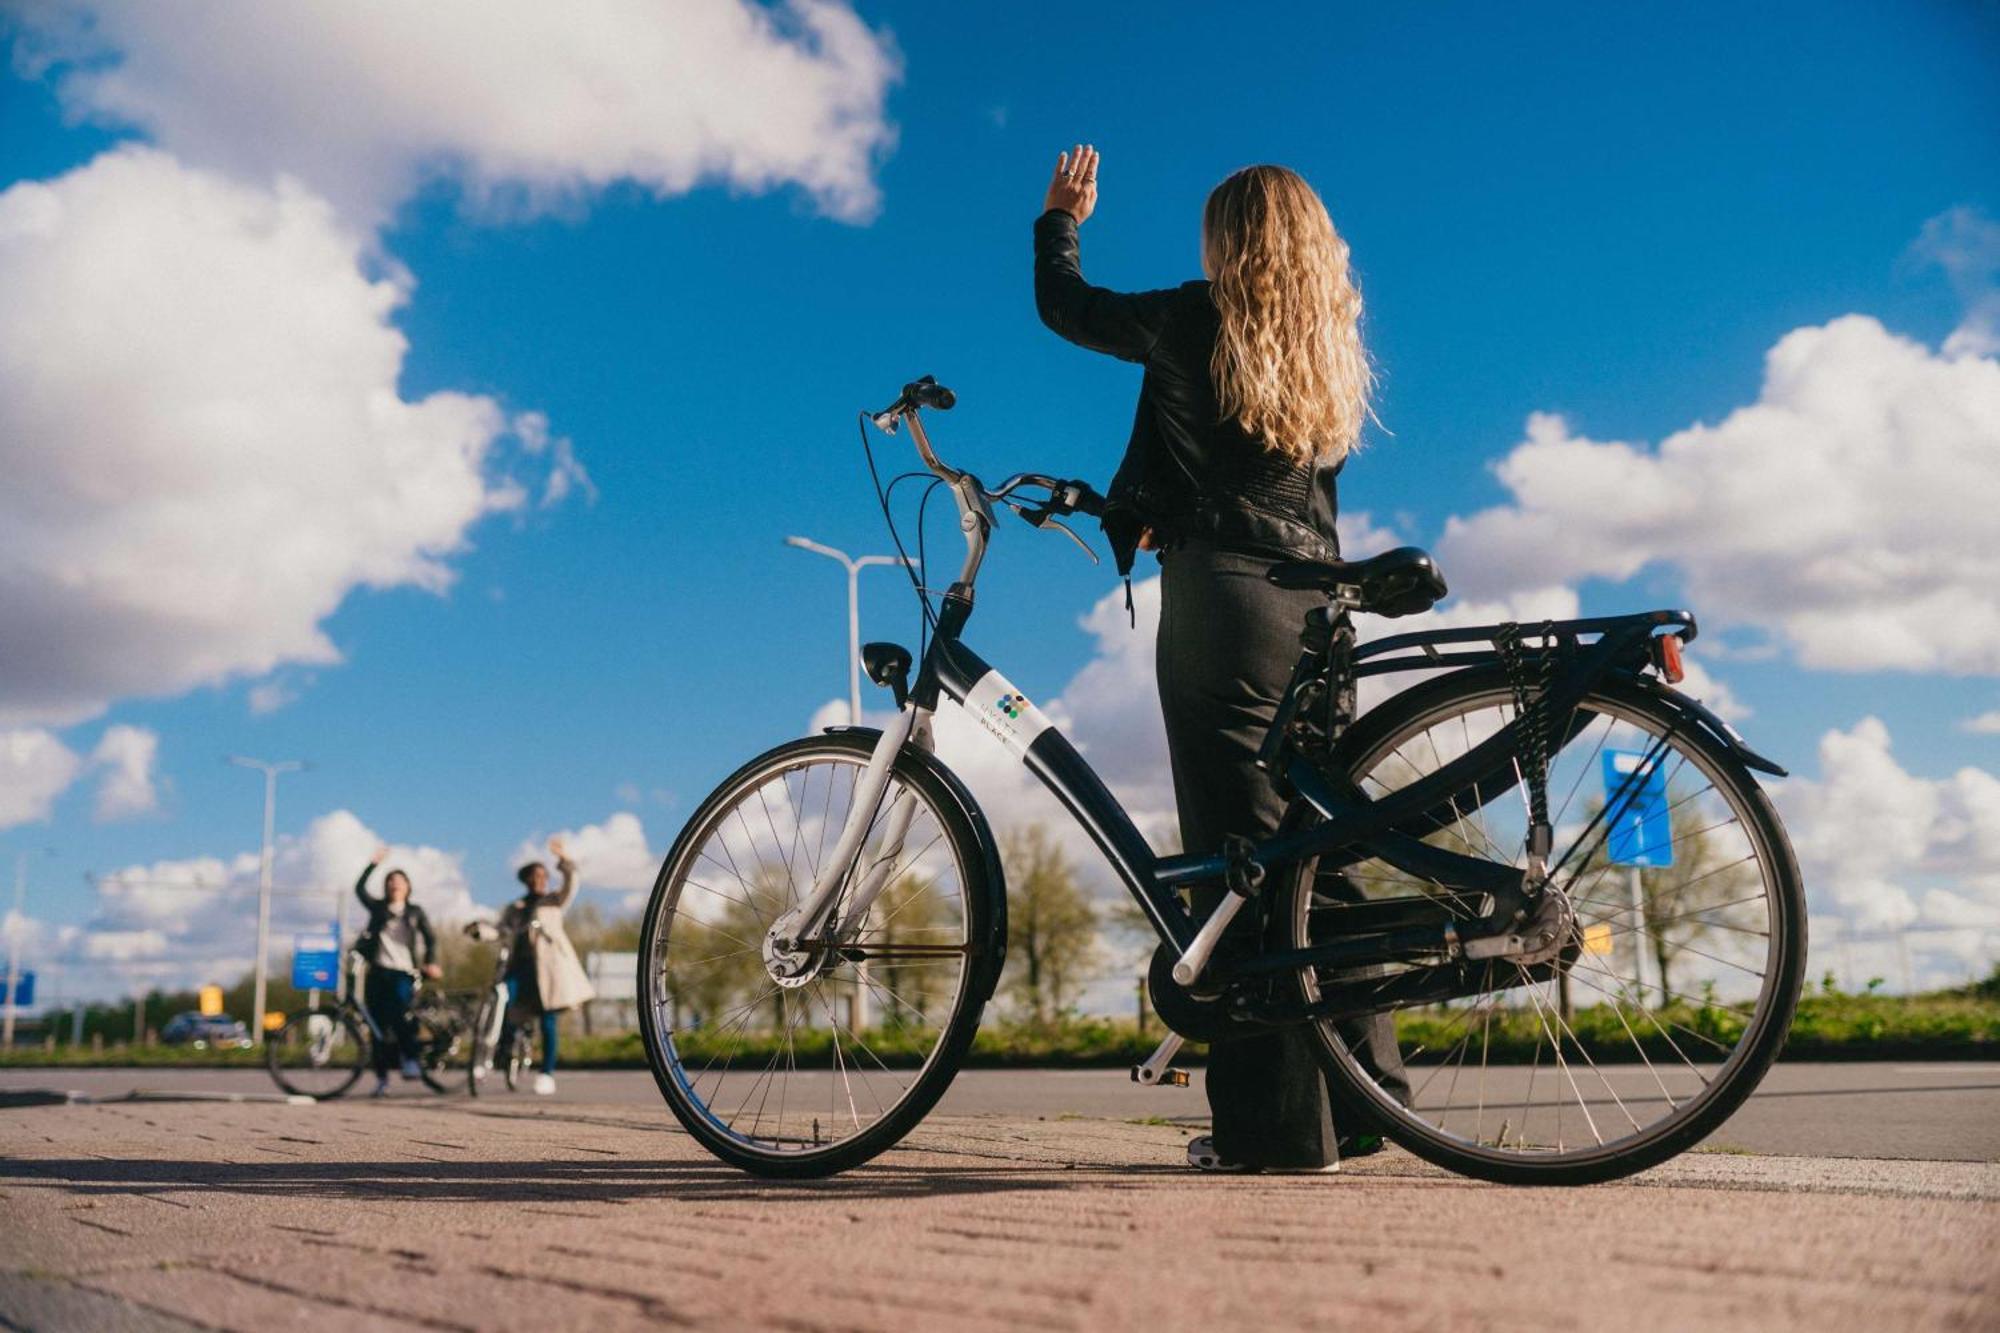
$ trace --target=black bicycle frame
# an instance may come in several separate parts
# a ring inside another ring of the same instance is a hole
[[[1250,846],[1247,858],[1262,868],[1318,857],[1335,869],[1373,857],[1448,892],[1351,904],[1342,939],[1244,960],[1216,972],[1223,978],[1313,965],[1360,966],[1455,951],[1455,944],[1484,919],[1501,925],[1514,919],[1537,891],[1519,868],[1429,845],[1423,835],[1518,785],[1519,718],[1425,777],[1376,801],[1302,755],[1283,750],[1282,780],[1323,816],[1311,826],[1281,833]],[[1018,755],[1094,840],[1164,942],[1184,954],[1200,928],[1176,892],[1191,885],[1223,883],[1233,867],[1228,854],[1157,856],[1117,799],[1071,743],[1029,700],[959,637],[972,601],[956,587],[946,598],[912,696],[917,707],[934,708],[942,691]],[[1682,627],[1692,638],[1693,618],[1682,611],[1551,623],[1524,631],[1544,643],[1526,653],[1556,655],[1542,705],[1552,717],[1571,719],[1559,747],[1593,717],[1577,707],[1595,685],[1615,670],[1637,673],[1656,629]],[[1397,635],[1354,650],[1355,675],[1491,665],[1501,660],[1495,652],[1439,652],[1437,644],[1492,640],[1508,626]]]

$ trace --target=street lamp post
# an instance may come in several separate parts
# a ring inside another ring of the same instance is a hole
[[[269,918],[273,876],[275,799],[277,779],[280,774],[302,770],[306,766],[300,761],[265,762],[241,756],[229,756],[229,763],[259,771],[265,776],[265,791],[259,888],[259,901],[252,1026],[259,1046],[265,1041],[263,1022],[267,996]]]
[[[855,558],[839,550],[800,536],[787,536],[784,540],[787,545],[835,559],[841,563],[847,573],[849,645],[848,657],[849,679],[850,724],[860,725],[860,654],[858,600],[858,575],[861,569],[874,565],[893,566],[915,563],[902,556],[867,555]]]
[[[24,851],[17,855],[11,929],[7,930],[7,959],[4,1000],[4,1017],[0,1019],[0,1048],[11,1050],[14,1044],[16,1017],[14,1001],[20,974],[20,936],[26,925],[24,910],[26,883],[26,867],[30,852]]]

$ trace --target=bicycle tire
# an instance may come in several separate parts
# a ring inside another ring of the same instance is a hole
[[[1802,987],[1806,956],[1806,918],[1801,876],[1785,830],[1767,795],[1738,757],[1673,702],[1672,691],[1613,677],[1593,689],[1579,707],[1611,718],[1638,717],[1666,731],[1705,767],[1700,770],[1734,811],[1764,874],[1771,914],[1766,977],[1754,1017],[1689,1111],[1673,1113],[1654,1131],[1545,1160],[1504,1150],[1505,1123],[1498,1148],[1469,1143],[1394,1105],[1329,1019],[1310,1024],[1316,1053],[1332,1084],[1336,1102],[1424,1160],[1469,1177],[1506,1184],[1582,1185],[1622,1178],[1667,1160],[1700,1142],[1728,1119],[1755,1090],[1784,1044]],[[1333,761],[1357,781],[1382,757],[1429,720],[1465,716],[1472,707],[1494,707],[1509,691],[1503,674],[1482,667],[1418,684],[1364,716],[1343,739]],[[1298,895],[1312,892],[1312,863],[1307,861],[1286,876],[1273,920],[1293,923],[1289,936],[1297,945],[1307,942]],[[1290,825],[1317,817],[1301,801],[1286,816]],[[1310,994],[1312,971],[1298,973],[1301,992]],[[1564,1035],[1560,1024],[1551,1030],[1557,1052]]]
[[[953,1079],[975,1034],[1004,952],[993,904],[1003,891],[989,836],[964,790],[933,760],[906,752],[892,769],[895,780],[918,795],[949,845],[963,895],[965,960],[948,1016],[923,1066],[895,1102],[873,1124],[824,1148],[782,1152],[754,1150],[731,1132],[695,1091],[673,1048],[663,946],[671,944],[672,912],[713,823],[723,818],[763,780],[818,761],[865,766],[875,744],[874,732],[851,731],[804,738],[776,747],[743,765],[703,800],[663,862],[641,925],[638,1007],[643,1046],[663,1097],[689,1135],[720,1159],[759,1176],[794,1179],[823,1177],[858,1166],[899,1142],[937,1102]]]
[[[483,996],[476,1011],[470,1038],[470,1055],[467,1068],[467,1089],[469,1097],[478,1098],[481,1094],[482,1070],[487,1077],[493,1072],[491,1066],[494,1047],[487,1035],[495,1026],[497,995],[490,988]]]
[[[440,1001],[422,1007],[420,1011],[411,1017],[418,1034],[420,1080],[433,1092],[441,1094],[449,1090],[447,1075],[453,1058],[465,1036],[463,1019],[444,1002]]]
[[[371,1042],[365,1025],[359,1022],[350,1006],[342,1005],[328,1008],[299,1010],[289,1015],[279,1029],[266,1035],[265,1058],[267,1070],[278,1086],[290,1095],[309,1097],[316,1101],[335,1100],[345,1095],[368,1067],[371,1053]],[[313,1019],[324,1019],[342,1028],[354,1050],[351,1066],[341,1063],[346,1076],[330,1088],[310,1087],[288,1078],[284,1062],[287,1052],[313,1040],[308,1031]]]

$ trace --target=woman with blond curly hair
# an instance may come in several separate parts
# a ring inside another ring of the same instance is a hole
[[[1143,293],[1118,293],[1088,285],[1080,268],[1078,231],[1096,204],[1099,153],[1082,144],[1060,156],[1035,232],[1035,297],[1042,321],[1070,342],[1145,366],[1131,441],[1109,492],[1104,524],[1122,575],[1129,574],[1137,549],[1156,550],[1163,568],[1156,666],[1185,852],[1216,853],[1229,835],[1262,838],[1275,830],[1285,804],[1254,760],[1288,681],[1306,614],[1324,594],[1274,588],[1264,576],[1276,560],[1338,558],[1336,480],[1368,417],[1372,375],[1359,330],[1361,297],[1349,271],[1348,251],[1317,194],[1298,174],[1278,166],[1250,166],[1226,178],[1207,198],[1202,231],[1203,280]],[[1333,1106],[1306,1028],[1213,1041],[1206,1080],[1214,1131],[1189,1145],[1189,1163],[1208,1170],[1329,1170],[1365,1144],[1355,1108]],[[1388,1018],[1345,1025],[1347,1043],[1393,1088],[1403,1076]],[[1252,948],[1261,924],[1249,910],[1238,915],[1228,945]],[[1219,888],[1196,906],[1212,909]]]

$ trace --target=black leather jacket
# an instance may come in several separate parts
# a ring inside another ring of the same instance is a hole
[[[391,916],[386,896],[376,897],[367,892],[367,885],[375,867],[371,862],[361,873],[355,885],[355,892],[367,913],[367,922],[354,947],[363,959],[372,965],[376,963],[380,936]],[[436,936],[426,914],[415,901],[405,900],[405,912],[412,929],[412,958],[419,968],[437,958]]]
[[[1175,288],[1127,294],[1090,286],[1081,275],[1077,223],[1066,211],[1050,210],[1035,223],[1035,296],[1039,316],[1051,330],[1081,346],[1145,366],[1131,441],[1108,491],[1104,527],[1122,574],[1129,573],[1140,528],[1150,526],[1163,546],[1195,538],[1246,554],[1328,560],[1338,557],[1336,478],[1340,464],[1300,464],[1273,452],[1233,421],[1221,418],[1210,366],[1220,323],[1206,281],[1192,281]]]

